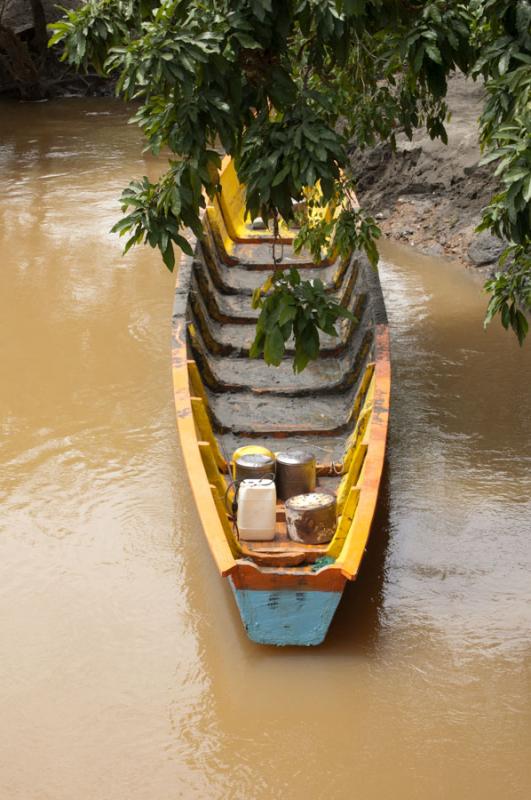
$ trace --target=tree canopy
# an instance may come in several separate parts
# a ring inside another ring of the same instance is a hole
[[[317,216],[304,220],[295,245],[308,247],[317,261],[328,252],[364,248],[373,264],[378,260],[375,241],[379,233],[373,219],[344,201],[354,189],[348,173],[348,144],[366,147],[385,140],[394,145],[396,134],[425,127],[431,137],[445,140],[447,78],[456,70],[485,81],[486,99],[479,132],[485,162],[495,160],[501,188],[484,212],[481,225],[506,241],[502,269],[486,286],[491,295],[486,320],[500,314],[502,324],[513,329],[522,343],[528,328],[526,314],[531,308],[531,2],[527,0],[474,0],[468,2],[401,0],[92,0],[53,25],[51,43],[63,46],[63,58],[81,69],[93,68],[117,79],[117,94],[139,103],[133,120],[140,126],[152,151],[171,150],[167,172],[154,184],[146,178],[133,181],[121,196],[125,216],[114,228],[128,237],[126,247],[143,242],[160,249],[167,268],[175,266],[172,242],[186,251],[190,248],[182,233],[186,227],[201,235],[201,209],[218,188],[221,149],[233,156],[239,178],[246,186],[248,211],[276,225],[279,215],[289,222],[295,214],[293,200],[302,201],[309,186],[321,188],[315,203],[334,203],[338,209],[333,222]],[[269,294],[254,298],[263,307],[254,352],[277,364],[287,337],[298,332],[292,325],[306,289],[300,277],[277,274],[269,285]],[[317,291],[312,299],[307,291],[304,307],[313,330],[311,351],[295,367],[300,368],[318,353],[318,329],[331,331],[340,312]],[[286,303],[293,308],[281,326],[278,318]]]

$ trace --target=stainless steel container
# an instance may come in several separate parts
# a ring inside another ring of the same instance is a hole
[[[234,461],[235,467],[235,480],[240,481],[246,479],[274,478],[275,474],[275,459],[262,453],[249,453],[238,456]]]
[[[313,454],[305,450],[291,449],[284,452],[278,453],[276,457],[277,470],[276,474],[277,482],[277,493],[279,498],[284,501],[293,496],[314,491],[316,484],[316,461]]]

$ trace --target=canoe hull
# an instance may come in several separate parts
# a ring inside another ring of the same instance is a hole
[[[220,575],[228,578],[247,634],[252,641],[268,645],[317,646],[324,640],[342,595],[346,580],[355,580],[368,542],[384,461],[390,394],[389,332],[378,275],[358,253],[323,265],[307,264],[288,242],[282,250],[283,266],[297,265],[309,280],[319,279],[330,296],[354,313],[354,319],[340,322],[337,337],[322,336],[321,357],[301,375],[294,376],[287,359],[272,371],[262,361],[248,359],[258,313],[251,306],[251,294],[263,284],[262,270],[273,270],[271,243],[257,238],[243,244],[227,232],[219,201],[204,213],[204,235],[198,240],[190,236],[193,256],[182,255],[176,284],[172,331],[172,365],[177,425],[186,469],[206,540]],[[267,546],[241,541],[227,511],[227,498],[230,494],[230,456],[239,446],[257,440],[269,449],[315,449],[319,454],[319,486],[337,495],[339,515],[333,539],[328,545],[304,546],[287,538],[283,507],[278,504],[276,540]],[[229,215],[245,223],[241,191],[233,180],[223,191]]]
[[[249,638],[256,643],[280,646],[312,646],[321,644],[325,637],[342,595],[342,591],[319,591],[291,589],[268,590],[242,589],[236,588],[233,580],[229,576],[229,582],[233,591],[243,624]]]

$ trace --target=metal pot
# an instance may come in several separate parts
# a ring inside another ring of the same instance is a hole
[[[271,478],[275,476],[275,460],[273,456],[269,456],[264,453],[246,453],[238,456],[234,461],[235,480],[240,481],[246,479],[258,479],[267,477]]]
[[[329,542],[333,538],[336,527],[336,499],[334,495],[322,492],[315,492],[296,496],[287,500],[285,506],[287,531],[290,539],[307,544],[321,544]]]
[[[311,492],[316,488],[316,461],[314,455],[307,451],[294,448],[277,454],[276,458],[277,472],[276,471],[278,497],[284,501],[295,495]]]

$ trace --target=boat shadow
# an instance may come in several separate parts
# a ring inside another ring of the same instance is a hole
[[[326,640],[318,650],[329,655],[332,650],[343,654],[350,651],[362,651],[368,654],[376,649],[381,627],[385,589],[386,562],[390,533],[390,492],[389,463],[386,457],[377,506],[373,522],[366,553],[362,562],[358,578],[352,582],[347,582],[343,596],[331,625]]]

